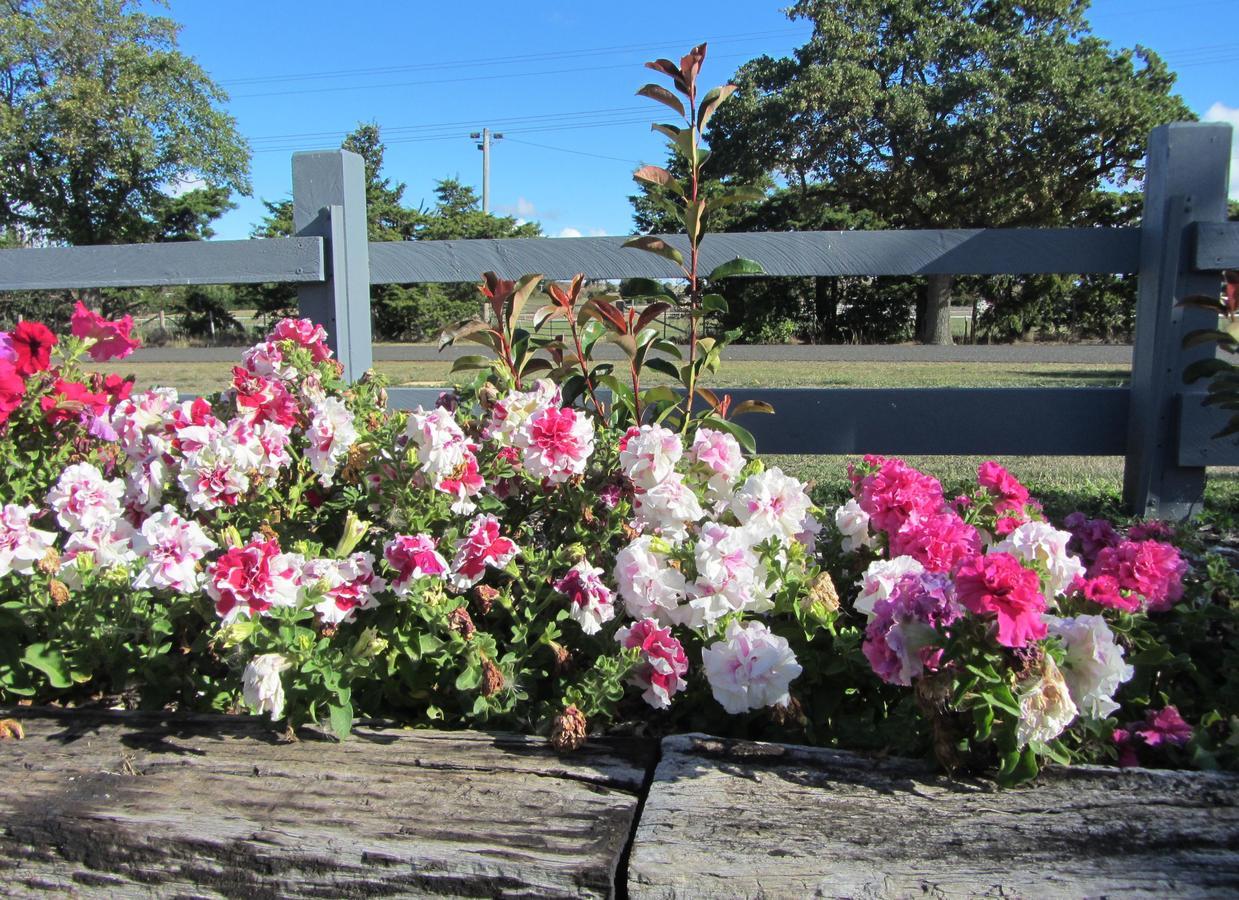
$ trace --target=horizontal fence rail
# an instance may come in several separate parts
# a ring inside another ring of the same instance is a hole
[[[700,269],[705,274],[721,263],[739,257],[756,260],[770,276],[851,276],[959,274],[1133,273],[1139,269],[1140,237],[1139,228],[1091,228],[735,233],[709,234],[702,243]],[[674,263],[643,251],[622,247],[626,237],[466,240],[407,242],[372,242],[369,247],[372,284],[476,282],[481,272],[491,271],[510,279],[537,272],[554,279],[566,279],[581,271],[593,279],[674,278],[683,274]],[[687,255],[687,238],[681,235],[663,235],[663,239]]]
[[[0,250],[0,291],[51,290],[61,289],[280,282],[299,283],[322,281],[326,274],[322,239],[298,237],[233,241],[193,241],[145,244]]]
[[[773,404],[776,414],[748,414],[737,421],[753,434],[762,453],[838,455],[863,452],[927,455],[1121,455],[1125,454],[1130,391],[1121,388],[1001,388],[997,389],[929,388],[890,389],[884,388],[832,389],[804,388],[752,389],[716,388],[717,395],[730,395],[736,404],[748,399],[763,399]],[[434,406],[441,388],[390,388],[389,403],[400,409]]]

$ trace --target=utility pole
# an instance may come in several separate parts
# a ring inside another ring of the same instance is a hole
[[[478,149],[482,151],[483,161],[482,211],[489,213],[489,200],[490,192],[489,188],[490,176],[490,154],[492,142],[503,138],[503,133],[493,133],[486,127],[480,132],[471,133],[470,137],[475,140],[480,139],[480,143],[477,144]]]

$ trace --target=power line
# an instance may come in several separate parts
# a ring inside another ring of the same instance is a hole
[[[451,59],[437,62],[291,74],[240,77],[220,80],[220,84],[245,85],[328,78],[389,74],[400,72],[438,70],[449,68],[476,68],[479,64],[477,59]],[[683,47],[690,39],[682,41],[668,41],[652,44],[644,43],[595,48],[584,48],[566,51],[549,51],[541,53],[524,55],[521,61],[554,61],[603,54],[643,50],[650,51],[656,48]],[[782,28],[777,30],[736,33],[716,37],[709,42],[715,44],[733,43],[769,37],[788,36],[800,33],[803,29]]]
[[[542,149],[613,161],[617,161],[635,165],[640,165],[640,161],[631,159],[621,158],[566,148],[542,144],[510,137],[510,134],[507,138],[510,142],[521,144]]]
[[[581,75],[581,68],[576,67],[565,69],[556,69],[526,72],[505,72],[486,75],[466,76],[454,76],[449,78],[402,82],[300,89],[235,95],[230,99],[244,99],[368,90],[483,81],[552,75]],[[589,71],[631,69],[632,63],[621,63],[604,66],[591,66]],[[713,55],[712,59],[730,59],[748,57],[745,53]]]

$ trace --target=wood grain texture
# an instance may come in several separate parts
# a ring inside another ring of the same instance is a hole
[[[581,752],[561,758],[537,738],[512,735],[363,728],[343,744],[320,738],[280,744],[264,723],[249,719],[14,710],[28,737],[0,744],[6,784],[0,798],[0,893],[11,897],[69,893],[92,896],[332,897],[421,894],[521,897],[608,896],[616,867],[626,844],[652,749],[648,744],[593,741]]]
[[[726,741],[699,735],[667,737],[636,835],[629,866],[629,891],[632,898],[739,897],[1183,897],[1234,896],[1239,889],[1239,779],[1225,775],[1084,767],[1050,770],[1031,787],[1002,791],[982,781],[951,781],[922,764],[904,760],[877,761],[840,751]]]
[[[795,276],[1068,273],[1074,274],[1135,272],[1139,264],[1139,228],[1019,229],[985,229],[735,233],[708,234],[702,245],[702,270],[707,273],[721,263],[739,257],[757,260],[770,276]],[[553,279],[566,279],[581,271],[591,278],[680,277],[682,273],[674,263],[639,250],[623,248],[624,236],[561,239],[512,239],[391,242],[370,243],[371,283],[474,282],[487,270],[509,279],[537,271]],[[660,236],[686,254],[686,238],[681,235]]]
[[[0,291],[115,287],[278,282],[321,282],[325,277],[323,241],[315,236],[234,241],[193,241],[169,243],[0,250]]]

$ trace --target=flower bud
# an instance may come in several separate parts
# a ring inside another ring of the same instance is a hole
[[[840,606],[840,601],[837,590],[829,573],[822,570],[811,583],[808,591],[801,603],[802,610],[820,624],[827,624],[832,621]]]
[[[351,509],[347,514],[343,533],[334,552],[337,559],[344,559],[350,555],[364,537],[370,527],[370,523],[359,519]]]
[[[352,648],[351,653],[352,657],[356,659],[372,658],[384,652],[388,646],[388,640],[378,637],[377,629],[372,626],[362,631]]]

